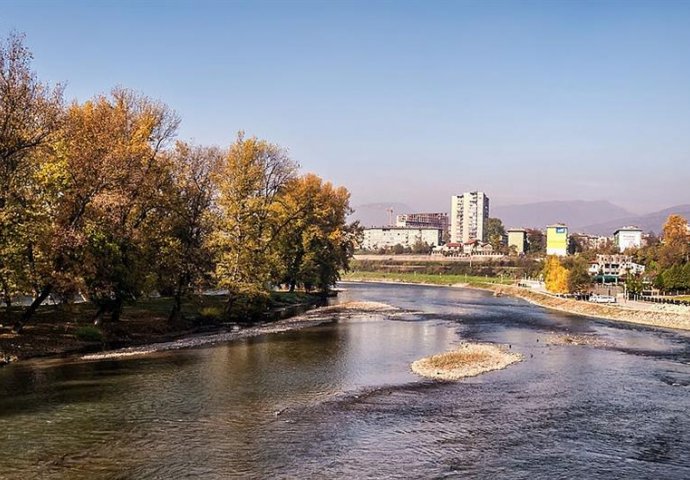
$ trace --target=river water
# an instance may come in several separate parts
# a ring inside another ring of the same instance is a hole
[[[297,331],[264,336],[211,347],[159,353],[137,358],[100,361],[58,360],[27,362],[0,369],[0,478],[6,479],[345,478],[690,478],[690,334],[605,322],[548,311],[511,298],[496,298],[483,291],[434,287],[345,283],[341,300],[368,300],[388,303],[409,312],[389,320],[376,313]],[[499,342],[526,356],[523,363],[455,383],[439,383],[422,379],[409,372],[411,360],[450,349],[464,340]],[[596,337],[608,346],[548,345],[547,338],[562,332]]]

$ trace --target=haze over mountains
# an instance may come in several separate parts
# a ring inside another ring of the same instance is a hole
[[[690,204],[677,205],[655,212],[644,214],[636,214],[607,201],[545,201],[519,205],[491,207],[490,216],[500,218],[506,227],[543,228],[547,225],[560,222],[569,226],[570,231],[600,235],[612,235],[617,228],[629,225],[636,225],[645,232],[652,231],[659,234],[669,214],[678,214],[690,220]],[[393,209],[393,222],[396,215],[418,211],[408,205],[394,202],[390,203],[383,202],[356,206],[352,219],[360,220],[361,225],[367,227],[388,225],[388,207]]]
[[[606,221],[599,223],[582,226],[580,230],[584,232],[600,235],[611,235],[618,227],[629,225],[636,225],[645,232],[653,231],[658,234],[661,233],[663,226],[669,215],[676,214],[690,220],[690,204],[684,204],[643,215],[638,215]]]

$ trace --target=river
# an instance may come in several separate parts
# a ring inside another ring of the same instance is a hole
[[[119,360],[87,361],[76,359],[31,361],[0,368],[0,478],[7,479],[347,478],[603,478],[690,478],[690,334],[600,321],[541,309],[519,300],[475,290],[416,286],[348,283],[340,299],[384,302],[408,311],[389,320],[377,313],[290,332],[270,335],[209,347],[160,353]],[[455,383],[437,383],[414,376],[408,368],[412,360],[451,349],[463,340],[499,342],[524,355],[524,362]],[[605,342],[607,347],[548,345],[548,336],[564,332],[595,337]]]

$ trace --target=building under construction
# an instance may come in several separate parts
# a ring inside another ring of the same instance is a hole
[[[449,227],[449,217],[448,213],[409,213],[407,214],[397,215],[396,222],[396,227],[419,228],[429,228],[440,229],[443,234],[443,239],[447,238]]]

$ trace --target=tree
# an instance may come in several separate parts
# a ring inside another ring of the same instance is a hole
[[[159,233],[157,215],[161,214],[161,192],[168,177],[163,153],[166,145],[175,134],[179,119],[164,105],[124,89],[115,89],[109,97],[99,96],[81,105],[73,104],[68,110],[64,127],[56,141],[55,154],[46,165],[47,171],[58,171],[51,182],[57,190],[52,240],[43,253],[43,257],[50,260],[42,275],[40,292],[24,313],[17,326],[18,331],[52,291],[72,290],[77,284],[99,308],[97,319],[107,312],[111,312],[113,321],[119,319],[124,300],[140,295],[151,266],[151,258],[144,255],[151,233]]]
[[[641,294],[644,287],[644,283],[642,275],[638,274],[633,275],[629,273],[626,277],[625,283],[628,294]]]
[[[526,231],[528,246],[528,252],[533,254],[544,253],[546,248],[545,235],[541,230],[535,229],[527,229]]]
[[[550,292],[559,294],[568,293],[569,290],[568,285],[568,270],[562,266],[557,256],[549,256],[546,260],[545,266],[543,271],[545,280],[546,288]]]
[[[669,290],[681,290],[685,289],[685,282],[683,266],[676,264],[663,271],[662,276],[664,289]]]
[[[177,142],[174,150],[169,158],[170,174],[170,183],[166,195],[166,213],[164,222],[160,225],[167,234],[157,236],[160,242],[148,244],[158,252],[159,268],[156,282],[158,289],[171,294],[173,298],[173,306],[169,320],[177,320],[181,318],[182,299],[189,289],[208,281],[208,275],[213,269],[213,260],[209,242],[214,226],[215,216],[212,210],[215,193],[213,177],[224,154],[219,149],[189,145],[183,142]]]
[[[568,253],[572,255],[577,253],[581,253],[587,250],[587,246],[584,240],[579,234],[574,234],[568,237]]]
[[[281,230],[276,243],[280,253],[280,283],[286,284],[292,292],[299,284],[308,290],[315,288],[323,292],[328,291],[339,279],[340,271],[347,269],[359,235],[359,228],[357,223],[347,225],[346,218],[352,212],[349,203],[349,192],[343,187],[337,188],[312,173],[290,180],[279,199]]]
[[[690,261],[690,238],[688,235],[688,221],[679,215],[670,215],[663,227],[663,241],[659,251],[659,263],[662,268],[666,268],[681,263],[686,263]]]
[[[490,218],[487,220],[486,231],[486,237],[496,253],[499,251],[503,245],[506,234],[505,229],[501,220],[497,218]]]
[[[50,148],[54,135],[60,127],[62,116],[62,98],[63,88],[59,85],[52,88],[38,81],[35,74],[31,69],[32,53],[24,46],[24,36],[12,33],[6,40],[0,43],[0,290],[5,303],[9,308],[13,294],[27,291],[27,281],[32,275],[33,244],[30,233],[24,226],[33,227],[41,213],[34,210],[39,205],[31,201],[36,198],[35,181],[44,151]]]
[[[564,261],[568,263],[564,266],[568,270],[567,282],[568,293],[576,293],[588,290],[592,282],[588,269],[589,268],[589,264],[585,258],[580,256],[575,257],[569,257]]]
[[[220,163],[218,171],[214,177],[218,194],[219,229],[214,233],[213,243],[217,253],[216,276],[221,287],[228,289],[229,294],[226,310],[231,315],[238,310],[249,310],[251,315],[260,313],[266,305],[272,272],[276,271],[277,256],[274,241],[284,226],[276,221],[276,213],[279,208],[278,197],[295,176],[297,166],[280,147],[254,137],[246,139],[241,131],[224,159]]]

